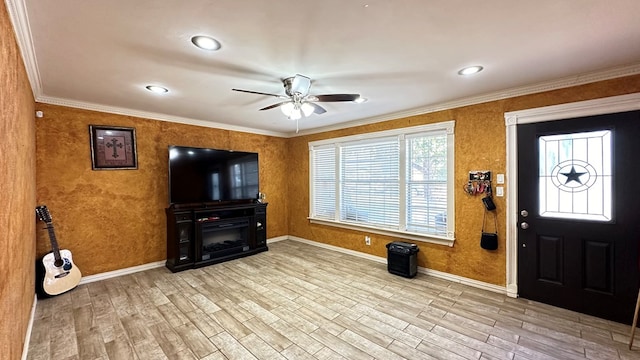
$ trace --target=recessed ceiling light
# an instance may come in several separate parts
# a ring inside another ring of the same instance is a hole
[[[363,103],[367,101],[368,101],[368,99],[363,97],[359,97],[352,101],[355,103]]]
[[[476,66],[472,66],[464,68],[459,71],[458,72],[459,75],[471,75],[479,72],[483,70],[483,67],[478,65]]]
[[[145,88],[150,91],[159,94],[163,94],[168,92],[169,91],[167,88],[155,85],[149,85],[145,87]]]
[[[207,36],[199,35],[191,38],[192,43],[199,48],[205,50],[213,51],[217,50],[221,48],[221,44],[215,39],[214,38]]]

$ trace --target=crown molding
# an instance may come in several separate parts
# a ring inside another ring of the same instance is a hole
[[[6,7],[8,11],[10,20],[12,23],[27,75],[33,92],[34,98],[38,98],[42,92],[42,84],[40,75],[38,70],[33,41],[28,18],[26,6],[24,0],[5,0]]]
[[[237,126],[205,120],[186,118],[157,113],[147,112],[130,109],[44,96],[36,96],[36,101],[51,104],[103,112],[185,124],[213,128],[279,137],[290,138],[326,132],[414,116],[457,108],[493,101],[580,85],[622,77],[640,74],[640,63],[632,65],[568,77],[552,81],[544,82],[532,85],[514,88],[437,104],[429,106],[379,116],[356,120],[324,127],[307,130],[303,130],[298,133],[292,132],[277,132],[261,129]]]
[[[520,96],[554,90],[622,77],[636,75],[640,74],[640,63],[624,66],[584,74],[565,77],[560,79],[497,91],[477,96],[469,97],[404,111],[366,118],[324,127],[307,130],[303,130],[298,133],[289,133],[289,137],[303,136],[370,124],[447,110]]]
[[[125,108],[116,107],[98,104],[70,100],[52,97],[41,96],[36,98],[36,101],[40,103],[63,106],[88,110],[101,112],[149,119],[204,127],[227,130],[278,137],[287,137],[286,133],[272,131],[261,129],[238,126],[205,120],[194,119],[168,115],[159,113],[148,112]]]
[[[243,127],[203,120],[186,118],[157,113],[147,112],[129,109],[43,96],[36,96],[36,101],[51,104],[117,114],[199,126],[279,137],[290,138],[326,132],[414,116],[468,106],[487,102],[559,89],[628,76],[640,74],[640,63],[626,66],[585,74],[567,77],[561,79],[524,86],[456,100],[410,110],[346,122],[330,126],[301,131],[297,133],[293,132],[277,132],[261,129]]]
[[[297,137],[370,124],[425,114],[530,94],[559,89],[622,77],[640,74],[640,63],[605,70],[570,76],[551,81],[541,82],[536,84],[508,89],[431,105],[423,107],[366,118],[323,127],[296,132],[278,132],[260,129],[236,126],[204,120],[179,117],[163,114],[135,110],[45,96],[43,92],[42,83],[37,64],[25,1],[21,0],[5,0],[11,22],[12,22],[25,67],[32,89],[33,95],[37,102],[52,104],[117,114],[192,125],[287,138]]]
[[[505,121],[507,126],[545,121],[557,120],[621,112],[627,111],[640,110],[640,93],[631,93],[617,96],[549,106],[504,113]]]

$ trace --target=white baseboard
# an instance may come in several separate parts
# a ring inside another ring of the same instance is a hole
[[[459,283],[481,289],[503,294],[508,294],[506,287],[484,282],[477,280],[422,267],[418,267],[418,272],[457,283]],[[386,258],[360,252],[310,240],[290,235],[286,235],[268,239],[266,244],[270,244],[285,240],[291,240],[335,251],[386,264],[387,260]],[[80,284],[85,284],[98,281],[160,267],[165,266],[165,260],[141,265],[98,274],[87,276],[81,279]]]
[[[35,314],[37,302],[37,295],[34,295],[34,301],[33,301],[29,320],[28,325],[25,336],[22,354],[21,358],[22,360],[26,360],[28,356],[28,352],[33,325],[35,318]]]
[[[507,290],[506,287],[484,282],[477,280],[456,275],[448,273],[426,268],[418,267],[418,271],[425,274],[453,282],[458,283],[469,286],[502,294],[507,294]]]
[[[107,272],[86,276],[81,278],[80,285],[107,279],[130,274],[138,272],[161,267],[165,266],[166,260],[156,261],[158,262],[149,263],[141,265]],[[285,240],[290,238],[286,235],[282,236],[268,239],[267,244]]]
[[[363,258],[377,262],[386,264],[387,262],[386,258],[376,256],[352,250],[339,247],[310,240],[294,236],[288,236],[288,239],[299,242],[319,247],[326,249],[335,251]]]
[[[285,235],[283,236],[281,236],[273,238],[267,239],[267,244],[269,244],[289,239],[289,236]]]
[[[165,260],[155,262],[127,268],[91,275],[82,278],[79,284],[80,285],[98,281],[138,272],[161,267],[165,266],[166,260]]]
[[[98,281],[138,272],[161,267],[165,266],[166,260],[164,260],[155,262],[127,268],[91,275],[83,277],[82,278],[79,284],[80,285]],[[280,241],[289,239],[287,235],[268,239],[267,244]]]
[[[501,286],[472,279],[448,273],[422,267],[418,267],[418,272],[453,282],[462,284],[481,289],[503,294],[507,294],[507,290],[505,286]],[[313,241],[295,236],[288,236],[287,238],[291,240],[319,247],[359,257],[386,264],[387,260],[386,258],[360,252],[335,246]],[[284,240],[285,239],[281,239],[277,241]]]

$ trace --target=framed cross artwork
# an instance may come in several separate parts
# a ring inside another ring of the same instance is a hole
[[[137,169],[137,156],[135,128],[94,125],[89,125],[91,151],[92,169],[95,170]]]

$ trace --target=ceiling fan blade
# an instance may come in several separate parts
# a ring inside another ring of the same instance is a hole
[[[308,77],[298,74],[293,78],[291,85],[291,93],[300,93],[302,97],[306,96],[308,94],[311,84],[311,79]]]
[[[359,98],[361,96],[358,94],[330,94],[326,95],[316,95],[311,97],[316,98],[312,101],[325,102],[340,102],[353,101]]]
[[[284,101],[286,102],[282,102],[274,104],[273,104],[269,106],[259,109],[260,111],[265,110],[267,110],[275,108],[290,102],[291,101]]]
[[[233,91],[243,92],[248,93],[261,95],[270,96],[281,98],[287,98],[286,96],[282,95],[266,93],[254,91],[245,90],[239,89],[235,89],[234,87]]]
[[[316,104],[312,102],[306,102],[314,107],[314,113],[319,115],[325,113],[326,111],[326,109],[325,109],[319,105]]]

